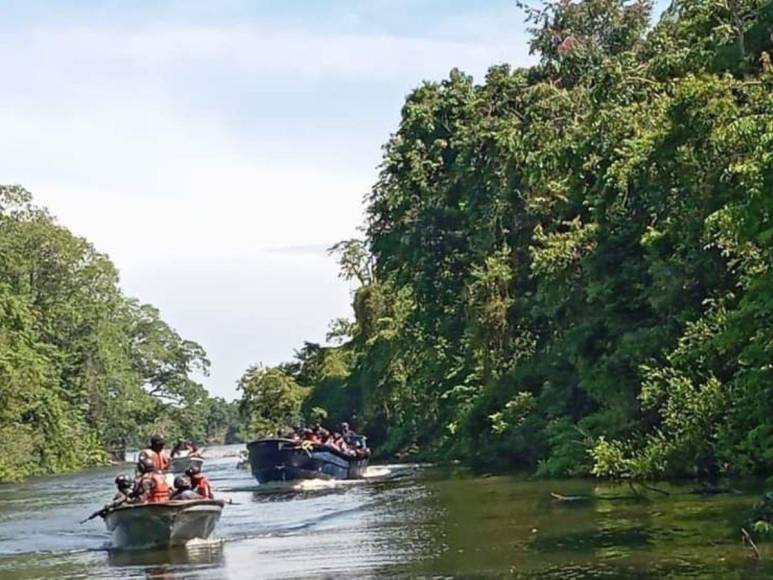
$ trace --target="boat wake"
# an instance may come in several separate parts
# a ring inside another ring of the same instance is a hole
[[[417,464],[395,464],[391,465],[376,465],[367,467],[361,478],[353,479],[308,479],[285,481],[274,481],[257,485],[250,490],[260,493],[312,492],[347,488],[381,481],[385,481],[414,475],[423,465]],[[234,491],[237,489],[230,489],[227,491]]]
[[[373,479],[388,478],[394,471],[395,466],[389,466],[376,465],[370,466],[364,472],[362,477],[365,479]]]
[[[205,539],[201,538],[195,538],[184,544],[185,548],[192,551],[198,550],[216,548],[222,547],[225,540],[216,536],[212,536]]]
[[[310,479],[291,482],[291,488],[295,491],[316,491],[349,487],[363,484],[365,481],[361,479],[341,480]]]

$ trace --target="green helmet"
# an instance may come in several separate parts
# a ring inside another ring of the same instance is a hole
[[[130,488],[133,486],[133,482],[127,475],[121,474],[116,477],[114,481],[117,488],[122,490]]]
[[[191,464],[185,471],[185,474],[190,477],[194,477],[199,475],[201,472],[201,468],[198,464],[194,463],[195,464]]]
[[[152,459],[145,454],[141,454],[138,460],[137,466],[138,470],[142,473],[146,473],[151,472],[155,469],[155,465]]]
[[[177,475],[174,480],[174,488],[181,490],[186,490],[191,489],[192,485],[189,477],[185,475]]]

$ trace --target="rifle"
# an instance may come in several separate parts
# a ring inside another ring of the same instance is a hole
[[[93,513],[88,517],[79,522],[81,523],[79,524],[83,524],[97,517],[98,516],[102,517],[107,514],[110,508],[106,506],[98,510]]]
[[[79,523],[83,524],[97,517],[98,516],[103,517],[109,512],[115,508],[120,506],[128,500],[128,498],[124,498],[115,502],[113,502],[96,511],[86,518]]]

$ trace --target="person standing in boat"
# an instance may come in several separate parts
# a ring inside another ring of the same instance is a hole
[[[145,457],[150,459],[156,469],[161,472],[168,471],[170,466],[171,459],[165,450],[165,439],[159,434],[154,434],[151,436],[149,448],[144,449],[139,453],[138,464]]]
[[[193,490],[205,499],[214,499],[213,489],[210,482],[207,477],[203,474],[199,465],[193,464],[185,470],[185,475],[189,477],[192,484]]]
[[[178,441],[172,449],[170,455],[172,459],[183,454],[184,451],[189,451],[190,447],[190,442],[182,440],[178,440]]]
[[[137,468],[140,475],[132,495],[135,503],[161,503],[169,501],[170,495],[170,489],[163,474],[155,465],[152,459],[147,456],[141,456],[138,461]]]

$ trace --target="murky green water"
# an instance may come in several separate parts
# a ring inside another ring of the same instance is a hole
[[[131,552],[111,552],[108,535],[99,519],[80,526],[77,522],[111,496],[112,478],[121,468],[100,469],[67,476],[35,479],[16,486],[0,485],[0,578],[200,578],[419,577],[664,578],[773,578],[773,546],[762,545],[763,560],[757,560],[739,539],[746,512],[763,492],[762,482],[734,482],[740,493],[710,497],[689,494],[690,486],[660,486],[670,491],[669,497],[650,492],[643,498],[632,498],[628,487],[597,484],[592,481],[532,481],[517,477],[479,477],[452,470],[400,465],[375,467],[366,482],[307,483],[297,488],[259,488],[246,471],[236,470],[238,447],[213,449],[206,467],[220,495],[238,503],[227,507],[217,529],[218,539],[174,550]],[[551,499],[549,492],[590,497],[584,501],[562,502]]]

